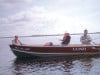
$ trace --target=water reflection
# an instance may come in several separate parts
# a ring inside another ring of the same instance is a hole
[[[79,74],[84,75],[88,75],[88,72],[90,72],[92,65],[91,66],[92,59],[90,58],[86,58],[82,59],[73,61],[73,68],[71,70],[71,74],[74,75],[81,75]]]
[[[93,58],[91,57],[92,58],[88,57],[85,57],[81,58],[77,57],[71,57],[73,58],[69,57],[71,58],[67,57],[57,57],[53,58],[34,58],[28,59],[30,58],[26,59],[22,59],[16,58],[13,64],[13,67],[14,69],[12,73],[14,74],[12,75],[89,75],[91,71],[92,66],[93,68],[93,64],[92,61],[93,63]]]

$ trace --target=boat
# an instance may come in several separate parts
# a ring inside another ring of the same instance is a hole
[[[34,56],[39,57],[45,57],[60,56],[67,56],[72,55],[70,56],[75,55],[100,55],[100,45],[91,45],[85,46],[79,45],[75,44],[77,45],[62,46],[58,45],[50,46],[46,46],[38,45],[38,46],[24,45],[20,46],[22,45],[10,45],[10,47],[13,53],[18,57],[36,57]]]

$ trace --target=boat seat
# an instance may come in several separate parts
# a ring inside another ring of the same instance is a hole
[[[79,47],[83,45],[80,44],[69,44],[68,47]]]

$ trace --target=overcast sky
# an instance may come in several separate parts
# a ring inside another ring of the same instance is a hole
[[[0,34],[2,34],[7,35],[7,34],[11,35],[18,34],[23,35],[40,34],[38,33],[45,34],[52,34],[68,32],[72,33],[76,33],[81,32],[85,29],[88,29],[90,33],[91,32],[99,32],[100,30],[99,26],[100,22],[100,0],[0,0]]]

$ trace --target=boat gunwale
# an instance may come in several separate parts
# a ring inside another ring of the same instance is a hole
[[[48,48],[52,47],[53,49],[53,47],[66,48],[72,48],[70,47],[75,48],[73,47],[77,48],[75,47],[79,48],[77,47],[82,47],[83,48],[84,47],[88,48],[86,47],[100,47],[99,43],[98,45],[81,45],[81,44],[78,46],[79,45],[76,46],[76,44],[72,46],[72,45],[67,46],[57,45],[49,46],[37,45],[14,45],[10,44],[10,46],[23,47],[32,47],[30,48],[35,47],[41,47]]]

